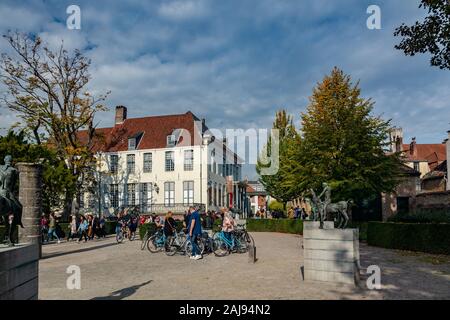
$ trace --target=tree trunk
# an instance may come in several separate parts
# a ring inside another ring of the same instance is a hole
[[[72,193],[68,191],[66,191],[65,196],[65,202],[63,214],[62,219],[64,221],[69,221],[69,216],[72,214],[73,204],[74,197]]]

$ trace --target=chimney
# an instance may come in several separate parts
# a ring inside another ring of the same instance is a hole
[[[116,106],[115,121],[115,125],[118,125],[123,123],[127,118],[127,108],[124,106]]]
[[[410,154],[414,156],[418,155],[417,154],[416,139],[414,136],[412,139],[412,142],[410,144]]]

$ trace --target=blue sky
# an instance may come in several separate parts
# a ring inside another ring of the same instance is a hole
[[[191,111],[208,122],[209,126],[217,128],[262,128],[271,127],[275,111],[283,107],[293,114],[298,126],[300,113],[305,110],[314,85],[336,65],[356,80],[360,80],[363,96],[372,98],[376,103],[374,113],[392,119],[394,125],[403,127],[406,142],[415,136],[419,143],[440,143],[447,136],[446,131],[450,129],[450,72],[429,66],[429,55],[407,57],[392,47],[400,40],[393,37],[393,29],[403,22],[410,23],[422,18],[426,12],[418,8],[419,0],[366,1],[362,0],[305,0],[209,1],[205,0],[165,1],[15,1],[3,0],[0,4],[0,30],[3,34],[7,29],[38,33],[51,45],[57,45],[62,38],[67,48],[81,48],[93,60],[90,90],[96,93],[113,91],[106,102],[111,111],[97,118],[101,126],[112,125],[114,106],[120,104],[128,106],[130,117]],[[366,27],[367,7],[372,4],[380,5],[382,15],[382,30],[370,30]],[[67,18],[66,7],[76,3],[81,9],[81,30],[67,30],[65,22]],[[14,120],[14,115],[0,106],[0,128],[7,128]],[[2,39],[0,43],[0,52],[7,52],[6,42]]]

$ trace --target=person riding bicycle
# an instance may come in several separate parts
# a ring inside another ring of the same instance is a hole
[[[223,207],[221,210],[223,214],[223,220],[222,231],[223,231],[226,238],[231,241],[231,235],[234,231],[236,226],[236,222],[235,221],[231,215],[228,209],[228,208]]]

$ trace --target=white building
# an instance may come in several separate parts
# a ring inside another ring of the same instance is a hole
[[[139,206],[142,212],[164,213],[170,210],[177,214],[183,213],[191,205],[197,205],[206,210],[218,210],[222,205],[244,212],[245,187],[240,187],[242,160],[227,147],[223,140],[218,141],[209,132],[204,120],[200,120],[190,111],[184,114],[127,119],[127,107],[116,106],[115,127],[97,129],[98,138],[96,143],[98,164],[97,175],[100,182],[97,194],[84,194],[80,206],[90,210],[100,210],[112,212],[122,208]]]

